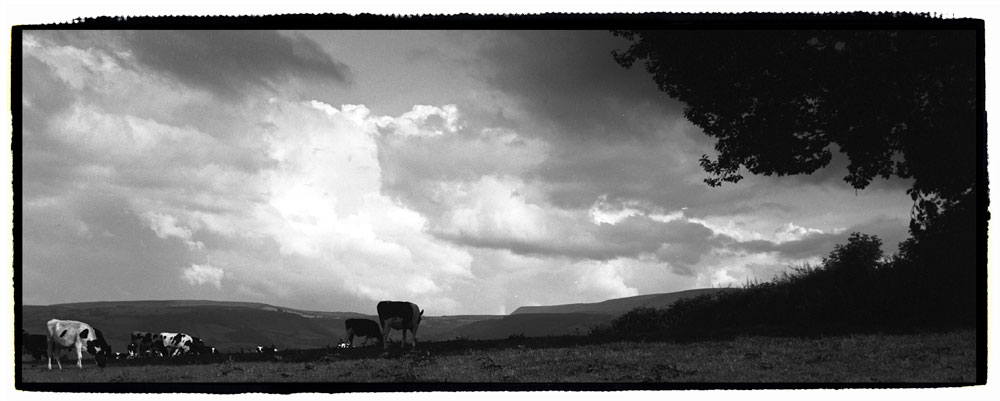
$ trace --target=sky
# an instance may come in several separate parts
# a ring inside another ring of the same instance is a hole
[[[431,315],[506,314],[521,306],[563,304],[765,281],[793,266],[816,265],[853,231],[879,235],[889,255],[906,236],[911,204],[905,180],[879,180],[857,193],[843,181],[847,162],[836,157],[829,167],[809,176],[778,177],[749,176],[739,183],[710,188],[697,161],[703,154],[714,155],[713,141],[683,117],[684,105],[662,94],[643,68],[623,69],[610,56],[629,42],[602,31],[26,31],[22,42],[21,219],[22,303],[29,304],[160,299],[199,299],[260,302],[299,309],[373,313],[376,302],[387,299],[415,301]]]

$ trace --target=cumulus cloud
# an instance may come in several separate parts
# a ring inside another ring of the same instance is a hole
[[[458,108],[454,105],[446,105],[440,108],[426,105],[414,105],[412,110],[394,118],[388,116],[375,120],[380,132],[408,136],[414,136],[433,137],[455,132],[461,128],[458,124]]]
[[[164,214],[153,212],[147,212],[142,215],[149,223],[151,228],[156,234],[160,238],[176,237],[184,241],[187,246],[192,249],[201,249],[205,247],[202,242],[192,240],[192,231],[188,228],[179,226],[176,218],[168,214]]]
[[[222,280],[225,275],[224,269],[207,265],[192,264],[190,267],[184,269],[182,273],[182,278],[191,285],[201,285],[208,284],[213,286],[218,289],[222,287]]]

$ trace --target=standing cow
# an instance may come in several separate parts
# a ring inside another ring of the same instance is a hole
[[[47,335],[48,369],[51,370],[51,359],[55,356],[59,368],[62,369],[60,358],[56,351],[66,348],[75,348],[77,356],[77,365],[82,370],[82,350],[85,349],[94,356],[98,366],[102,368],[106,365],[107,356],[111,353],[111,348],[107,343],[102,333],[88,324],[77,321],[53,319],[47,322]]]
[[[406,339],[406,331],[410,330],[412,334],[412,348],[416,348],[417,336],[417,331],[424,311],[419,309],[416,304],[409,302],[382,301],[377,304],[378,314],[382,329],[382,340],[384,349],[388,350],[388,335],[391,329],[396,329],[402,331],[402,344],[405,345]]]
[[[382,334],[378,323],[369,319],[347,319],[345,322],[345,326],[348,338],[347,343],[349,347],[353,347],[353,340],[355,336],[364,336],[365,339],[362,345],[367,345],[370,339],[375,338],[377,342],[382,342]]]

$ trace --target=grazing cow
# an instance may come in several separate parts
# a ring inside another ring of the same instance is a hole
[[[131,334],[131,341],[128,348],[129,354],[136,357],[140,356],[147,357],[151,356],[153,341],[153,333],[134,331]]]
[[[108,356],[111,352],[111,348],[100,331],[83,322],[53,319],[47,322],[47,339],[48,367],[51,371],[51,359],[55,356],[59,368],[62,369],[59,355],[55,352],[65,348],[73,347],[76,351],[78,368],[82,369],[82,352],[84,348],[94,356],[99,367],[104,368]]]
[[[35,361],[38,361],[47,355],[47,337],[42,334],[31,334],[21,328],[22,344],[22,351],[32,355]]]
[[[382,329],[382,340],[384,349],[388,350],[388,335],[391,329],[396,329],[402,331],[402,345],[405,345],[406,339],[406,331],[410,330],[412,334],[412,348],[415,348],[417,340],[416,337],[418,328],[424,311],[420,309],[415,303],[408,302],[382,301],[377,304],[377,310]]]
[[[355,336],[363,336],[366,338],[361,346],[366,346],[370,339],[374,338],[380,343],[382,340],[381,330],[378,323],[368,319],[347,319],[345,322],[345,326],[348,338],[347,343],[349,347],[353,347],[353,340]]]
[[[164,332],[153,335],[153,343],[152,345],[153,351],[163,355],[175,356],[186,353],[190,353],[195,345],[194,337],[183,333],[173,333]]]

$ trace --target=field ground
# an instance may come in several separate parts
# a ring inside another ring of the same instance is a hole
[[[31,362],[29,356],[21,366],[22,381],[26,383],[108,383],[187,382],[244,383],[277,382],[352,382],[369,383],[392,382],[539,383],[575,382],[688,383],[975,383],[977,371],[976,331],[971,330],[953,332],[900,335],[862,335],[820,338],[743,337],[732,340],[688,343],[619,341],[615,342],[578,341],[518,338],[492,342],[458,341],[420,343],[415,351],[383,353],[376,347],[346,350],[330,349],[281,351],[277,355],[241,354],[201,359],[111,361],[105,369],[97,368],[91,357],[85,355],[85,366],[81,372],[73,362],[63,362],[64,370],[47,370],[44,362]]]

